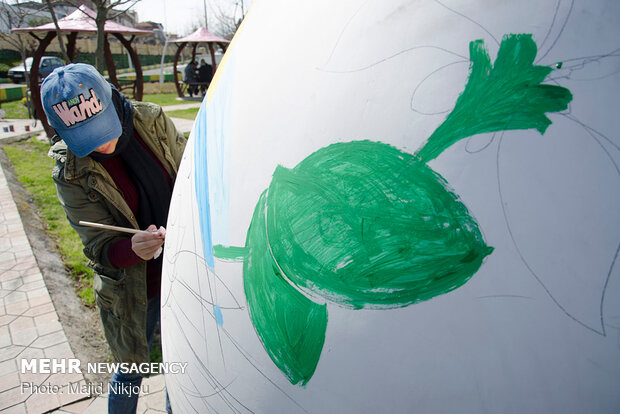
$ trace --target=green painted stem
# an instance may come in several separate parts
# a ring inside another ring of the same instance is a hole
[[[415,155],[425,164],[436,158],[447,148],[461,139],[478,134],[507,130],[528,129],[533,128],[543,134],[551,122],[545,115],[546,112],[555,112],[565,110],[572,99],[569,89],[553,85],[540,84],[553,68],[533,65],[537,52],[537,47],[530,34],[510,34],[503,38],[494,66],[492,66],[488,52],[482,40],[471,41],[470,48],[471,72],[465,89],[458,99],[454,109]]]
[[[213,248],[213,255],[217,258],[235,262],[240,262],[244,261],[247,257],[249,253],[249,249],[246,247],[228,246],[228,247],[221,245],[214,245]]]

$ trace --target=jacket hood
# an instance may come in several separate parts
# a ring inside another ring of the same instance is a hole
[[[147,102],[132,102],[134,109],[134,126],[136,123],[136,121],[145,125],[152,125],[161,112],[161,107],[155,104]]]
[[[48,156],[53,159],[62,163],[66,161],[68,150],[66,143],[60,139],[57,141],[55,140],[61,138],[57,135],[55,135],[52,140],[56,141],[51,147],[48,152]]]

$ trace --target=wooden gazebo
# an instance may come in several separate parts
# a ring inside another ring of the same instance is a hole
[[[215,49],[214,45],[218,45],[224,52],[230,42],[230,41],[212,34],[205,29],[201,27],[191,34],[182,38],[176,39],[170,42],[178,44],[178,48],[174,58],[173,68],[174,80],[177,91],[179,97],[183,98],[183,91],[179,82],[177,69],[178,61],[181,52],[188,43],[192,45],[192,56],[191,61],[195,60],[196,53],[196,49],[199,44],[207,44],[211,57],[211,64],[214,75],[216,70]]]
[[[143,74],[139,58],[131,44],[137,35],[150,35],[152,31],[136,29],[122,25],[112,21],[106,21],[104,26],[105,34],[104,54],[110,82],[120,89],[120,85],[116,74],[116,70],[107,36],[111,34],[116,37],[129,53],[136,73],[136,83],[134,99],[141,100],[143,95]],[[30,74],[29,85],[34,109],[49,137],[53,136],[53,130],[49,125],[43,111],[40,96],[40,89],[38,79],[40,61],[47,48],[56,36],[56,27],[52,22],[36,27],[28,27],[12,29],[13,32],[27,32],[39,41],[39,45],[34,55]],[[95,22],[96,12],[83,5],[72,13],[57,21],[60,31],[67,34],[67,55],[72,62],[75,58],[77,34],[87,34],[96,35],[98,29]],[[132,36],[127,40],[124,35]],[[44,37],[36,36],[44,33]]]

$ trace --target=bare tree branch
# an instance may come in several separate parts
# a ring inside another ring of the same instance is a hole
[[[228,40],[231,40],[236,32],[243,18],[243,3],[241,3],[242,17],[237,17],[236,9],[233,12],[225,11],[219,4],[216,11],[213,14],[217,22],[215,33],[216,34]]]
[[[96,10],[95,22],[97,27],[97,31],[95,59],[95,66],[99,72],[103,73],[105,66],[104,46],[106,34],[105,33],[105,22],[124,14],[134,6],[139,0],[116,0],[112,1],[106,0],[93,0]],[[123,10],[114,10],[115,7],[126,5],[130,5]],[[70,0],[67,0],[69,4],[77,7],[74,1]]]
[[[140,1],[141,0],[131,0],[124,3],[131,3],[131,4],[127,9],[121,10],[117,10],[115,9],[110,11],[112,14],[109,15],[109,19],[112,20],[120,16],[127,14],[127,13],[136,3]]]
[[[46,0],[47,7],[49,11],[56,29],[57,36],[62,56],[67,63],[70,62],[64,44],[64,38],[61,31],[57,20],[56,15],[50,0]]]

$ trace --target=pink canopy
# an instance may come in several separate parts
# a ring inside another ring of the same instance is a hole
[[[212,34],[213,33],[208,32],[205,28],[201,27],[191,34],[182,38],[176,39],[170,42],[181,43],[185,42],[190,43],[230,43],[230,41]]]
[[[178,75],[177,66],[180,54],[183,49],[188,43],[192,44],[192,61],[195,59],[197,44],[204,43],[208,45],[211,57],[211,63],[213,74],[215,76],[216,66],[214,43],[225,50],[230,41],[212,34],[203,27],[201,27],[192,34],[169,42],[178,44],[178,49],[174,58],[173,69],[174,79],[179,98],[183,98],[184,94],[182,86],[179,82]]]
[[[86,5],[82,5],[72,13],[58,20],[58,24],[61,31],[66,32],[83,32],[96,33],[97,29],[95,21],[96,12],[85,6]],[[149,30],[143,30],[132,28],[109,20],[105,22],[104,31],[108,33],[130,34],[137,35],[146,35],[154,33]],[[33,27],[25,27],[12,29],[12,32],[47,32],[57,30],[53,22],[39,26]]]

